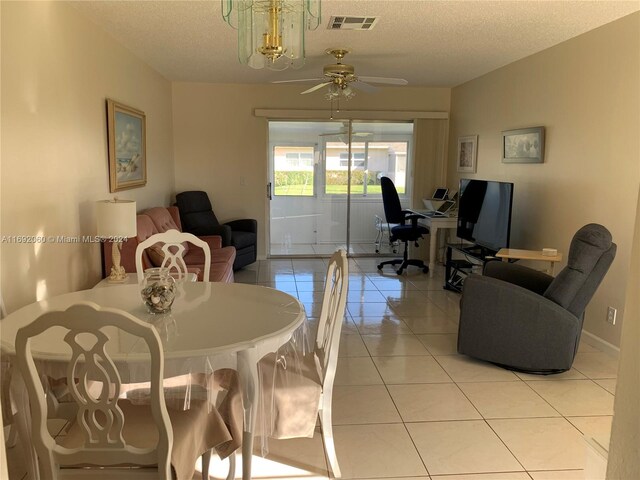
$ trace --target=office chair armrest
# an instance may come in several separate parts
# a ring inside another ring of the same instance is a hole
[[[403,216],[404,214],[403,221],[403,225],[405,224],[406,220],[410,220],[413,228],[417,228],[417,223],[420,218],[424,218],[424,216],[410,210],[402,210]]]

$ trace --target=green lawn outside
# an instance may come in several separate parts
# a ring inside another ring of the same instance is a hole
[[[285,186],[275,186],[275,195],[280,196],[313,196],[313,185],[289,185]],[[326,185],[326,194],[347,194],[347,185]],[[381,189],[380,185],[369,185],[367,188],[367,193],[372,195],[381,194]],[[352,185],[351,190],[351,194],[363,194],[363,185]],[[397,190],[399,194],[404,194],[404,188],[398,186]]]
[[[313,185],[288,185],[284,186],[276,186],[274,190],[276,196],[313,196]]]

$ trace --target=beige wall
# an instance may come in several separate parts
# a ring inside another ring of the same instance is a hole
[[[0,226],[2,235],[95,235],[94,201],[109,198],[105,101],[108,97],[144,111],[147,116],[148,183],[146,187],[118,193],[119,197],[137,200],[139,209],[168,202],[174,184],[170,83],[68,5],[58,2],[1,2],[2,65],[1,82],[1,211]],[[100,279],[100,254],[97,244],[23,245],[3,243],[2,248],[2,294],[9,311],[47,296],[91,287]]]
[[[449,142],[448,185],[454,189],[460,176],[456,171],[455,162],[458,136],[478,134],[478,174],[464,174],[465,177],[515,182],[511,246],[515,248],[532,248],[555,247],[566,254],[571,238],[577,229],[588,222],[602,223],[611,231],[618,248],[617,257],[586,312],[585,329],[611,343],[619,346],[622,321],[613,326],[605,322],[607,305],[619,308],[619,320],[623,314],[640,173],[640,72],[640,14],[636,13],[544,51],[514,63],[453,89],[451,104],[451,131]],[[544,164],[501,164],[501,131],[531,126],[546,126],[546,156]]]
[[[640,396],[640,349],[638,349],[638,339],[640,339],[640,299],[638,295],[640,288],[640,197],[636,212],[632,259],[629,271],[629,280],[627,288],[626,310],[626,318],[623,328],[622,344],[620,354],[618,378],[615,398],[614,411],[607,476],[607,480],[615,480],[636,479],[640,478],[640,457],[638,450],[640,443],[640,404],[638,400]]]
[[[260,234],[259,255],[265,256],[267,207],[266,197],[267,169],[267,119],[253,116],[255,108],[300,109],[318,109],[323,111],[323,118],[329,117],[329,104],[320,93],[302,96],[298,94],[306,88],[304,84],[290,86],[272,85],[232,85],[189,83],[173,83],[173,115],[176,192],[187,190],[206,190],[211,200],[216,214],[221,222],[238,218],[254,218],[258,220]],[[352,110],[449,111],[450,88],[416,88],[404,87],[383,89],[375,94],[360,93],[345,106]],[[427,144],[416,148],[416,162],[425,162],[428,155],[435,155],[439,151],[429,152]],[[427,121],[421,121],[422,128],[431,131]],[[424,171],[416,167],[416,175],[422,175]]]

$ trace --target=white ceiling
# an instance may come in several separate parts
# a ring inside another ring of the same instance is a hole
[[[322,66],[332,59],[323,53],[327,47],[345,47],[352,50],[345,61],[354,65],[359,75],[406,78],[410,85],[450,87],[457,85],[639,10],[640,1],[493,1],[477,0],[455,1],[401,0],[322,0],[322,22],[318,29],[306,33],[307,60],[303,69],[278,72],[256,70],[240,65],[237,59],[237,32],[222,21],[220,1],[87,1],[71,2],[75,7],[169,80],[223,83],[267,83],[273,80],[320,77]],[[326,29],[331,15],[379,16],[380,20],[372,31],[338,31]]]

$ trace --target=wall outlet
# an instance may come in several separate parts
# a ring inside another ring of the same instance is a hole
[[[609,306],[607,312],[607,322],[613,325],[616,323],[617,309],[613,307]]]

